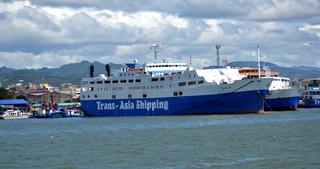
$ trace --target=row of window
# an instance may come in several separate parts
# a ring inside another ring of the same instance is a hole
[[[93,81],[90,81],[90,84],[95,84],[95,83],[99,84],[103,84],[103,83],[107,84],[114,83],[128,83],[126,82],[131,83],[135,82],[137,83],[141,82],[141,79],[131,79],[127,80],[123,79],[121,80],[114,80],[96,81],[97,82]],[[165,77],[159,77],[161,78],[155,77],[150,79],[152,80],[150,81],[154,82],[159,81],[164,81],[165,79]],[[173,80],[173,78],[171,77],[168,79]],[[191,75],[189,75],[189,78],[191,78]],[[178,76],[178,79],[180,79],[180,76]],[[195,75],[194,73],[194,77],[195,79]]]
[[[195,85],[197,82],[196,81],[190,81],[189,80],[188,85]],[[186,86],[187,84],[187,82],[181,82],[180,81],[179,86]],[[201,80],[199,82],[198,80],[198,84],[203,84],[204,82],[205,81]]]
[[[289,80],[287,79],[274,79],[272,80],[276,81],[289,82]]]
[[[134,73],[120,73],[119,76],[121,77],[124,76],[122,77],[127,76],[132,76],[136,75],[137,76],[141,76],[142,72],[137,73],[136,74]],[[145,73],[144,72],[144,74],[145,74]]]
[[[163,81],[166,79],[163,77],[159,77],[161,78],[152,78],[151,81],[160,81],[158,80]]]
[[[181,91],[177,92],[175,92],[174,91],[173,96],[182,96],[183,94],[183,92]]]
[[[153,85],[151,86],[134,86],[127,88],[130,90],[132,90],[149,89],[147,90],[152,89],[162,89],[163,87],[163,85]],[[182,86],[186,86],[188,84],[189,86],[194,85],[196,85],[197,81],[189,81],[188,83],[186,82],[181,82],[177,85]],[[123,87],[112,87],[112,89],[113,91],[118,90],[123,90]],[[109,89],[107,88],[97,88],[97,91],[106,91]],[[203,84],[204,82],[205,81],[202,80],[198,81],[198,84]],[[90,87],[89,89],[90,91],[94,91],[94,87]],[[170,83],[170,87],[171,89],[171,85]]]
[[[101,84],[103,83],[107,84],[114,83],[120,83],[118,82],[123,83],[128,83],[126,82],[130,83],[137,82],[135,83],[141,82],[141,79],[137,79],[133,80],[135,79],[131,79],[127,80],[123,79],[122,80],[118,81],[120,80],[110,80],[100,81],[96,81],[97,84]],[[163,81],[166,79],[163,77],[159,77],[161,78],[152,78],[151,81]],[[95,81],[91,81],[90,84],[95,84]]]
[[[96,83],[99,84],[106,83],[104,84],[116,83],[120,83],[118,82],[123,83],[128,83],[126,82],[131,83],[135,82],[137,83],[141,82],[141,79],[137,79],[133,80],[135,79],[131,79],[127,80],[123,79],[122,80],[118,81],[120,80],[112,80],[98,81]],[[95,84],[95,82],[95,81],[90,81],[90,84]]]
[[[186,67],[186,65],[148,65],[147,67],[149,68],[160,67]]]
[[[163,89],[163,85],[153,85],[149,86],[132,86],[127,89],[132,90],[142,90],[140,89],[144,90],[147,89],[145,90],[154,89]],[[123,87],[112,87],[111,90],[116,91],[123,90]],[[97,91],[108,91],[108,88],[104,87],[105,88],[96,88]],[[89,87],[90,91],[94,91],[94,87],[90,87],[90,89]]]
[[[309,95],[320,95],[320,91],[310,91],[305,93],[307,94],[306,95],[309,93]]]
[[[163,87],[163,85],[152,85],[150,86],[132,86],[127,89],[132,90],[141,90],[142,88],[142,90],[157,89],[162,89]]]
[[[173,92],[173,96],[182,96],[183,94],[183,92],[181,91],[177,92]],[[143,94],[142,96],[143,98],[147,98],[147,94]],[[112,95],[111,97],[112,99],[116,99],[116,95]],[[130,94],[129,93],[128,98],[132,98],[132,95]],[[87,95],[87,98],[90,98],[90,95]],[[97,95],[94,95],[95,98],[97,98]],[[85,98],[85,95],[84,95],[81,97]]]
[[[142,96],[143,98],[147,98],[147,94],[143,94]],[[116,95],[112,95],[111,97],[112,99],[116,99]],[[129,93],[128,98],[132,98],[132,94],[131,96]],[[97,98],[98,97],[95,93],[94,97]],[[87,95],[87,98],[90,98],[90,95]],[[85,95],[81,96],[84,98],[85,98]]]

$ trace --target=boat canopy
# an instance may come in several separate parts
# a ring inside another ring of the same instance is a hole
[[[28,102],[26,100],[22,99],[10,99],[8,100],[0,100],[0,105],[28,105]]]

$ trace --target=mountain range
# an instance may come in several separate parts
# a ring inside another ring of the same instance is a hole
[[[79,63],[66,64],[58,68],[48,68],[44,67],[39,69],[15,69],[4,67],[0,67],[0,81],[4,87],[5,86],[10,85],[18,82],[22,80],[26,83],[32,83],[36,84],[43,83],[48,83],[54,86],[59,86],[64,83],[80,84],[82,77],[89,77],[89,67],[92,63],[95,66],[95,70],[94,74],[99,74],[105,72],[105,65],[99,62],[93,62],[93,63],[87,61],[83,61]],[[121,66],[121,64],[110,63],[111,69],[119,69]]]
[[[89,67],[92,63],[95,67],[95,74],[105,73],[105,64],[98,62],[93,62],[83,61],[79,63],[66,64],[58,68],[46,68],[46,67],[38,69],[15,69],[4,67],[0,67],[0,81],[3,86],[11,85],[18,82],[22,80],[26,83],[32,83],[36,84],[41,83],[48,83],[54,86],[59,86],[64,83],[80,84],[81,78],[89,76]],[[282,67],[272,63],[264,62],[260,65],[266,66],[272,71],[279,71],[281,76],[289,77],[293,80],[297,80],[301,79],[308,78],[320,77],[320,68],[318,67],[298,66],[300,67]],[[230,62],[228,65],[232,67],[257,67],[257,63],[252,61],[246,61],[244,62]],[[122,64],[109,63],[112,70],[119,70]]]

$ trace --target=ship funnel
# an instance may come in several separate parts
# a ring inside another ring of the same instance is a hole
[[[217,44],[219,45],[216,45],[216,50],[217,58],[216,63],[219,68],[220,65],[220,59],[219,50],[221,46],[222,45]]]
[[[109,64],[106,64],[105,67],[105,69],[107,73],[107,77],[110,77],[111,69]]]
[[[94,73],[94,66],[95,65],[91,64],[89,70],[90,68],[90,77],[93,77]]]

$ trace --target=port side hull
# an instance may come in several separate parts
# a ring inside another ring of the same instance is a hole
[[[244,113],[257,113],[264,110],[264,98],[268,91],[269,90],[252,90],[254,91],[249,91],[229,93],[212,95],[192,96],[181,96],[171,97],[155,98],[127,99],[85,100],[81,100],[81,105],[86,115],[94,117],[101,116],[148,116],[171,115],[189,115],[212,114],[226,114],[233,113],[231,114]]]
[[[267,111],[271,111],[275,110],[279,111],[292,110],[296,110],[299,103],[300,98],[302,93],[302,90],[297,88],[292,88],[288,89],[284,89],[274,90],[270,91],[269,95],[266,96],[265,109]]]
[[[320,107],[320,99],[304,99],[303,102],[303,106],[301,107],[311,108]]]
[[[300,97],[298,96],[294,97],[278,98],[270,99],[266,99],[265,106],[265,110],[268,111],[280,111],[293,110],[297,110],[297,107],[299,103]]]

